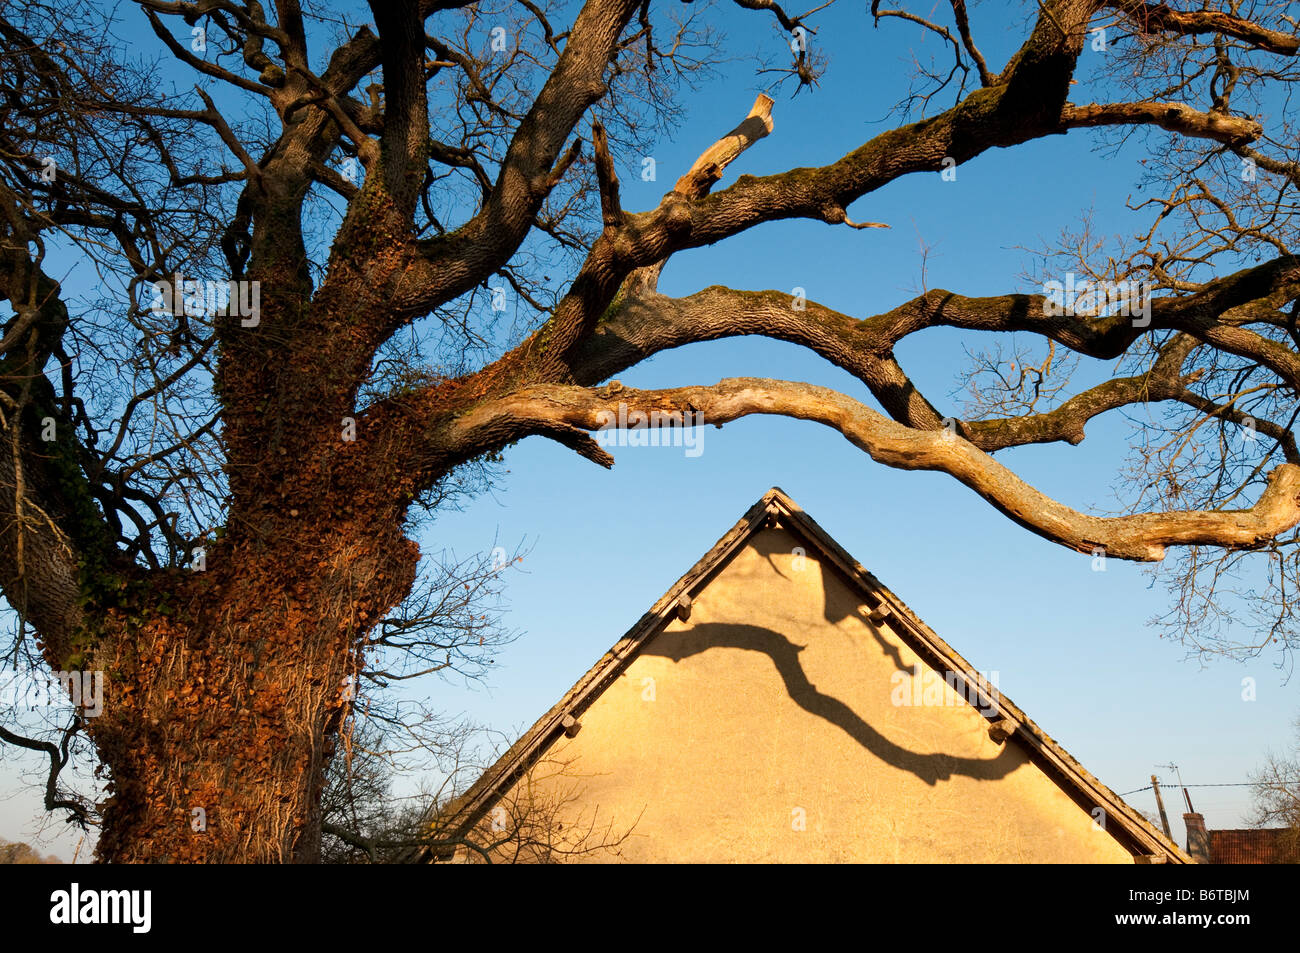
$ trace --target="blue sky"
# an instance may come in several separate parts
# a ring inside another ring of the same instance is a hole
[[[508,624],[526,632],[498,658],[487,683],[465,685],[451,679],[428,683],[432,703],[513,735],[530,725],[770,486],[778,485],[978,669],[999,672],[1001,689],[1100,779],[1120,793],[1146,787],[1153,772],[1172,786],[1174,773],[1155,766],[1177,762],[1187,784],[1242,783],[1267,752],[1286,748],[1300,700],[1273,657],[1199,664],[1144,624],[1168,602],[1140,566],[1109,559],[1105,572],[1093,572],[1091,557],[1063,550],[1013,525],[962,485],[943,475],[894,471],[876,464],[833,431],[800,421],[763,417],[705,429],[700,457],[672,447],[615,447],[616,467],[608,472],[545,440],[528,440],[506,452],[507,475],[493,492],[439,518],[419,540],[425,552],[452,551],[462,556],[523,542],[532,548],[520,571],[507,574]],[[741,288],[806,289],[807,297],[854,315],[877,314],[915,295],[920,285],[920,240],[931,247],[926,283],[970,295],[1029,290],[1018,278],[1031,262],[1023,248],[1044,245],[1091,208],[1100,232],[1136,233],[1144,224],[1123,209],[1140,176],[1140,142],[1114,156],[1096,151],[1092,134],[1076,132],[1010,150],[994,150],[960,167],[954,183],[928,173],[894,183],[850,207],[850,218],[890,223],[891,229],[858,231],[805,221],[764,225],[723,244],[673,257],[659,287],[675,295],[719,283]],[[896,23],[875,30],[858,3],[817,18],[831,61],[819,91],[777,95],[774,132],[729,168],[727,179],[831,161],[888,126],[880,120],[905,89],[909,65],[900,39],[924,56],[944,53],[933,39]],[[658,356],[619,377],[635,388],[710,383],[727,376],[767,376],[829,385],[869,402],[865,386],[800,348],[757,338],[697,344]],[[750,63],[738,62],[685,101],[687,118],[673,137],[654,148],[659,182],[640,180],[641,156],[619,156],[625,208],[651,208],[700,151],[744,116],[761,86]],[[998,457],[1043,491],[1081,509],[1110,510],[1130,431],[1128,421],[1112,416],[1093,421],[1083,445],[1027,448]],[[960,417],[951,393],[967,345],[989,343],[937,329],[909,337],[899,348],[899,359],[933,403]],[[36,791],[19,787],[9,760],[0,772],[0,837],[33,840],[39,809]],[[984,4],[973,12],[976,37],[996,69],[1020,37],[1023,8]],[[1198,788],[1191,793],[1211,828],[1244,826],[1250,795],[1244,788]],[[780,41],[764,18],[723,7],[714,12],[736,49],[778,51]],[[1181,796],[1171,788],[1166,799],[1177,840],[1183,842]],[[1128,798],[1139,810],[1155,810],[1150,791]],[[1257,700],[1242,701],[1242,678],[1256,679]],[[1106,54],[1085,50],[1081,79]],[[66,837],[39,842],[70,857]],[[1084,84],[1075,102],[1102,97]]]

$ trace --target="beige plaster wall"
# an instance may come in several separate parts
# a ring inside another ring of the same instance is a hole
[[[760,532],[695,599],[690,620],[670,624],[584,714],[576,739],[560,739],[547,750],[548,767],[530,780],[535,798],[551,790],[570,831],[594,823],[599,832],[631,832],[620,848],[622,860],[647,862],[1132,862],[1132,857],[1013,744],[998,745],[988,737],[986,721],[940,681],[929,679],[928,704],[894,704],[913,700],[913,666],[920,661],[889,628],[870,625],[855,595],[831,568],[796,550],[796,539],[781,529]]]

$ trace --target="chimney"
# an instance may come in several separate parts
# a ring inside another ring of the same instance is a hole
[[[1201,813],[1184,813],[1183,817],[1186,828],[1187,839],[1186,852],[1198,863],[1209,863],[1209,840],[1204,818]]]
[[[1194,807],[1186,786],[1182,784],[1182,790],[1187,808],[1187,812],[1183,815],[1187,838],[1187,845],[1186,850],[1196,863],[1210,863],[1209,839],[1203,815],[1195,811]]]

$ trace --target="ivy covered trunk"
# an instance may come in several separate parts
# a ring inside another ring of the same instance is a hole
[[[104,673],[103,712],[87,724],[111,780],[98,849],[99,859],[120,862],[314,862],[319,855],[320,825],[319,803],[326,769],[351,700],[363,638],[373,622],[405,594],[415,571],[416,547],[395,531],[377,534],[372,526],[316,524],[317,534],[299,529],[293,542],[280,549],[219,544],[201,556],[203,568],[176,571],[107,612],[99,636],[86,640],[86,662]]]

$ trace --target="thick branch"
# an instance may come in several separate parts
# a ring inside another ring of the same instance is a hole
[[[1214,33],[1243,40],[1262,50],[1292,56],[1300,52],[1300,36],[1284,33],[1266,28],[1246,19],[1216,10],[1178,11],[1163,3],[1148,3],[1131,0],[1113,0],[1107,5],[1126,14],[1143,33],[1165,33],[1173,35],[1191,35]]]
[[[1139,561],[1160,561],[1169,545],[1202,545],[1236,548],[1255,548],[1300,523],[1300,466],[1282,463],[1270,474],[1267,487],[1253,508],[1242,510],[1164,512],[1105,518],[1080,513],[1043,494],[967,441],[944,431],[917,431],[897,423],[835,391],[806,384],[753,378],[734,378],[713,385],[660,391],[636,391],[613,384],[599,389],[554,385],[534,386],[481,405],[456,420],[451,439],[476,444],[503,424],[553,427],[559,423],[595,432],[634,412],[665,414],[693,412],[705,423],[719,425],[753,414],[775,414],[818,422],[837,430],[878,462],[897,469],[941,471],[957,478],[1010,518],[1039,535],[1074,550]]]
[[[479,213],[455,232],[421,243],[391,302],[398,320],[406,320],[464,292],[498,270],[509,260],[531,227],[538,209],[555,183],[553,175],[566,140],[587,108],[605,94],[604,72],[618,39],[643,0],[588,0],[577,17],[563,51],[525,118],[521,121],[508,148],[491,195]]]
[[[905,174],[937,170],[954,161],[960,163],[991,148],[1009,146],[1082,126],[1119,123],[1160,125],[1188,136],[1204,137],[1241,147],[1259,136],[1261,128],[1252,120],[1201,112],[1179,104],[1127,104],[1075,106],[1064,101],[1078,51],[1077,37],[1064,41],[1043,19],[994,87],[979,89],[939,116],[888,131],[830,165],[761,177],[744,176],[724,191],[707,195],[714,152],[732,158],[726,138],[704,155],[655,211],[631,216],[614,235],[608,232],[597,241],[569,297],[556,313],[551,327],[565,347],[596,323],[612,300],[620,276],[628,276],[628,295],[654,290],[662,264],[677,250],[711,244],[767,221],[801,217],[837,224],[848,222],[847,207],[855,200]],[[1093,9],[1088,5],[1055,4],[1051,17],[1086,24]],[[743,145],[752,140],[737,136],[734,142]]]
[[[902,338],[928,328],[946,326],[975,331],[1029,331],[1100,360],[1118,358],[1141,336],[1157,330],[1181,330],[1194,339],[1257,361],[1300,390],[1300,359],[1290,348],[1239,325],[1248,320],[1265,320],[1300,290],[1300,261],[1283,257],[1211,282],[1198,294],[1152,300],[1150,319],[1120,314],[1104,317],[1044,314],[1046,298],[1038,294],[971,298],[936,289],[882,314],[859,320],[809,300],[796,302],[789,294],[773,291],[742,291],[714,286],[683,298],[629,291],[570,353],[566,378],[580,384],[596,384],[660,351],[697,342],[744,335],[760,335],[804,346],[863,381],[894,419],[921,429],[938,429],[944,416],[926,401],[897,366],[892,350]],[[1090,417],[1144,395],[1146,400],[1183,399],[1178,367],[1165,367],[1155,380],[1144,375],[1087,392],[1051,415],[987,422],[965,432],[969,440],[990,451],[1021,443],[1082,439],[1083,426]]]
[[[1263,126],[1254,120],[1216,112],[1202,112],[1181,103],[1137,103],[1090,104],[1082,106],[1067,104],[1062,111],[1061,122],[1065,128],[1075,128],[1117,125],[1154,125],[1189,137],[1209,139],[1231,145],[1242,145],[1257,140],[1263,133]]]
[[[27,261],[21,246],[0,265],[0,294],[20,316],[29,309],[37,315],[27,323],[26,338],[0,357],[0,591],[22,619],[34,626],[52,653],[62,654],[85,619],[81,585],[81,564],[110,558],[104,518],[91,500],[90,489],[81,467],[73,428],[60,411],[44,368],[70,321],[58,285]]]

